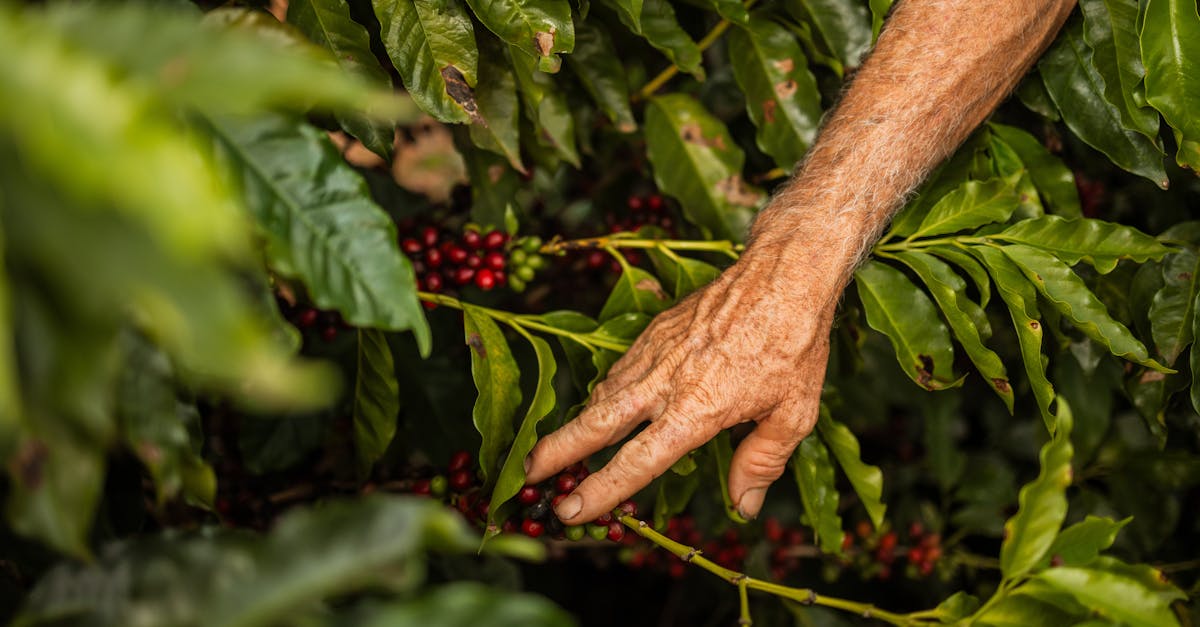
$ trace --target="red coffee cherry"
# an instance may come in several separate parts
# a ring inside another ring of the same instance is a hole
[[[451,457],[447,469],[449,472],[453,472],[465,469],[470,465],[473,459],[470,453],[466,451],[456,451]]]
[[[464,245],[470,249],[477,250],[482,246],[483,239],[479,232],[474,230],[466,230],[461,238]]]
[[[420,235],[422,244],[427,248],[433,248],[438,242],[440,238],[438,231],[435,227],[427,226],[421,230]]]
[[[483,239],[483,248],[490,250],[496,250],[501,248],[507,242],[508,236],[501,231],[494,230],[487,233]]]
[[[410,256],[412,256],[420,253],[422,249],[421,243],[417,240],[413,238],[405,238],[401,243],[401,248],[403,252]]]
[[[475,273],[474,280],[476,286],[485,291],[488,291],[494,288],[496,283],[493,271],[487,268],[482,268]]]
[[[460,492],[464,491],[471,487],[474,481],[474,474],[469,470],[463,469],[452,473],[449,477],[449,485],[451,489]]]
[[[525,485],[518,493],[517,498],[520,503],[526,505],[531,505],[541,500],[542,496],[541,492],[536,486]]]
[[[614,521],[614,522],[609,523],[606,536],[608,540],[615,542],[620,542],[625,536],[625,527],[622,523]]]
[[[565,472],[557,476],[555,483],[555,490],[560,493],[569,493],[579,484],[574,475]]]
[[[541,522],[529,519],[524,519],[521,525],[521,529],[524,534],[532,538],[540,537],[544,533],[545,527]]]

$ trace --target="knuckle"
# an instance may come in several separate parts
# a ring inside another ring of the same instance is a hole
[[[769,484],[779,478],[784,473],[789,456],[785,455],[781,458],[771,454],[754,454],[740,460],[739,469],[744,475],[753,481]]]

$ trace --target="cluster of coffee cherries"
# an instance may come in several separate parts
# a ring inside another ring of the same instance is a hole
[[[513,242],[507,233],[495,229],[485,230],[469,225],[459,233],[433,226],[402,223],[401,249],[412,263],[417,276],[419,289],[431,292],[451,292],[454,288],[472,285],[486,292],[506,285],[517,291],[522,291],[538,270],[545,266],[545,259],[536,253],[542,244],[539,237],[527,237]]]
[[[931,575],[942,556],[941,539],[940,534],[927,532],[919,521],[909,524],[907,548],[899,546],[899,536],[896,531],[888,530],[881,533],[873,532],[870,523],[862,521],[856,525],[855,533],[847,533],[843,539],[843,551],[847,556],[847,561],[854,561],[865,576],[886,580],[891,578],[895,562],[903,555],[907,563],[905,574],[910,580]]]
[[[627,210],[620,213],[610,212],[604,218],[610,232],[635,232],[646,226],[654,226],[663,229],[670,238],[676,235],[676,220],[663,197],[655,192],[643,195],[633,195],[627,198]],[[596,250],[588,253],[586,259],[587,267],[594,270],[607,270],[615,274],[620,274],[621,264],[604,251]],[[638,250],[624,250],[622,252],[628,262],[635,265],[641,262],[642,256]]]
[[[291,304],[281,298],[276,299],[283,317],[304,334],[313,334],[328,342],[336,340],[340,332],[351,328],[336,311],[324,311],[310,305],[302,304]]]
[[[742,570],[748,553],[748,547],[741,528],[729,528],[714,539],[705,541],[692,516],[686,514],[669,518],[663,531],[668,538],[685,545],[698,548],[702,555],[723,567],[735,570]],[[771,575],[779,581],[800,567],[800,549],[807,539],[804,533],[799,527],[787,528],[775,518],[767,518],[763,527],[765,539],[770,544],[771,556]],[[622,559],[633,569],[655,569],[664,571],[673,578],[682,578],[687,571],[687,564],[677,556],[658,550],[650,543],[641,543],[623,552]]]

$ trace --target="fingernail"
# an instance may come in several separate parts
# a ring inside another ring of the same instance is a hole
[[[583,498],[577,494],[572,494],[561,501],[555,509],[556,513],[561,520],[567,521],[579,514],[583,506]]]
[[[532,455],[527,455],[524,460],[524,471],[527,476],[532,466]]]
[[[766,488],[751,488],[744,492],[738,502],[737,509],[740,516],[745,519],[751,520],[757,517],[765,500]]]

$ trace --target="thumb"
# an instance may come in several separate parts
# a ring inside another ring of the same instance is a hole
[[[758,515],[762,507],[768,487],[784,473],[788,461],[800,441],[810,433],[815,423],[815,407],[808,407],[804,404],[791,402],[779,405],[767,418],[760,421],[753,431],[739,444],[731,461],[728,486],[731,500],[740,516],[746,519],[753,519]]]

